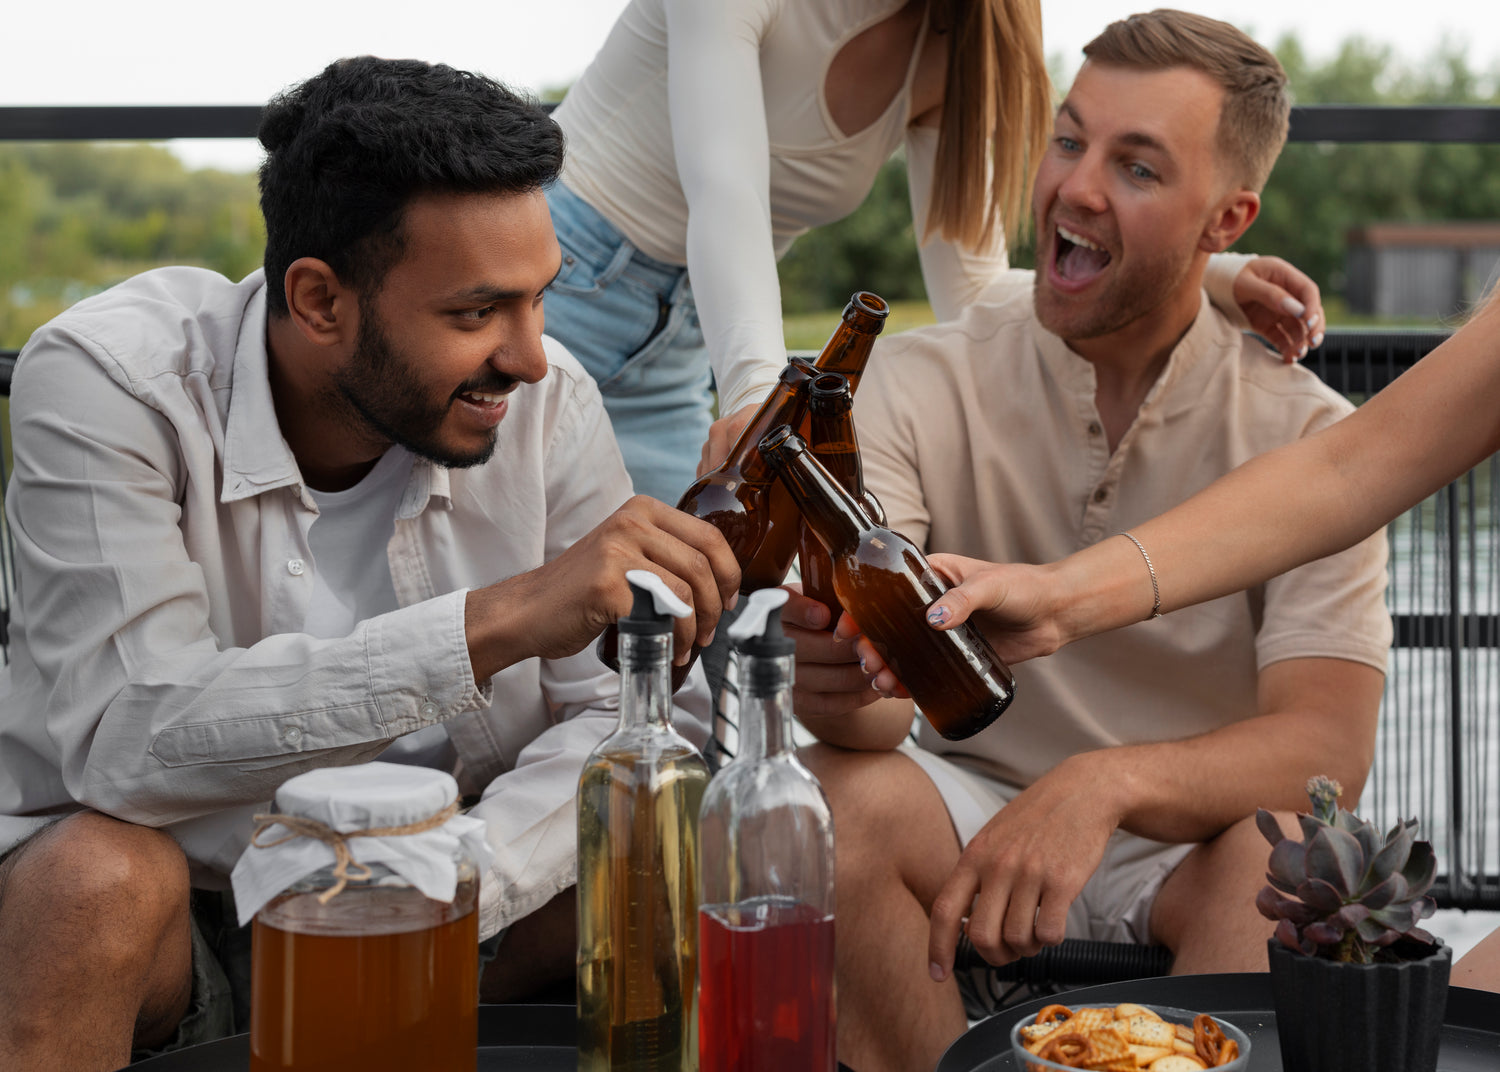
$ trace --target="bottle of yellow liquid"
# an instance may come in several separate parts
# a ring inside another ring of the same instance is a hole
[[[578,793],[578,982],[579,1072],[692,1072],[697,1068],[696,1016],[694,1007],[697,925],[698,815],[709,774],[704,758],[671,724],[672,619],[692,612],[654,573],[636,570],[626,574],[636,596],[631,615],[618,621],[621,689],[619,728],[596,748],[584,766]]]

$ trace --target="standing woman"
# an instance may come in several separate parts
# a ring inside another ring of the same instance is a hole
[[[546,300],[547,332],[564,343],[597,380],[637,490],[674,503],[699,469],[717,463],[773,384],[786,360],[776,263],[800,233],[846,216],[863,202],[884,162],[904,144],[923,277],[937,318],[948,320],[972,302],[1030,282],[1029,274],[1008,272],[1006,237],[1027,218],[1031,171],[1051,128],[1051,99],[1042,46],[1040,0],[630,0],[597,56],[554,113],[569,139],[564,174],[549,195],[564,265]],[[1318,342],[1321,315],[1316,285],[1283,261],[1260,257],[1237,279],[1246,258],[1225,256],[1210,287],[1220,307],[1238,302],[1290,360]],[[711,393],[716,384],[723,418],[710,428]]]

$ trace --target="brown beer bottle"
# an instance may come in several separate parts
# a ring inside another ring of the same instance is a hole
[[[683,495],[676,507],[714,525],[723,533],[742,571],[741,593],[780,584],[787,569],[773,579],[753,572],[750,563],[775,525],[790,529],[793,550],[801,521],[795,505],[775,481],[775,474],[756,446],[762,437],[780,425],[800,426],[805,415],[807,399],[806,386],[816,373],[811,364],[794,358],[783,370],[777,387],[764,402],[720,466],[699,478]],[[617,628],[611,624],[600,637],[596,653],[605,664],[618,671]],[[692,661],[672,668],[672,691],[680,687],[692,665]],[[771,489],[780,490],[784,508],[778,514],[770,500]]]
[[[889,310],[888,303],[871,292],[861,291],[852,295],[842,314],[841,322],[831,335],[814,363],[815,371],[840,373],[848,379],[850,393],[856,390],[876,338],[883,329]],[[768,499],[769,523],[761,545],[744,571],[743,592],[780,585],[784,580],[796,553],[802,527],[794,505],[780,484],[773,482]],[[762,435],[777,425],[767,425],[764,431],[752,438],[749,434],[765,410],[765,406],[731,452],[731,459],[743,449],[755,454]],[[800,422],[787,422],[805,438],[811,433],[805,416]]]
[[[912,697],[924,717],[945,739],[961,740],[980,732],[1003,712],[1014,696],[1014,678],[977,629],[967,622],[945,632],[931,628],[924,619],[926,611],[948,588],[914,544],[894,531],[876,524],[818,461],[790,428],[777,428],[762,441],[761,448],[797,504],[808,527],[817,535],[832,556],[834,588],[840,601]]]
[[[862,469],[852,413],[852,396],[847,377],[837,373],[821,373],[810,382],[808,401],[810,433],[808,442],[810,451],[863,508],[876,525],[885,525],[885,515],[878,502],[864,487]],[[834,631],[841,609],[833,586],[831,558],[818,537],[804,524],[801,529],[798,546],[803,593],[829,607],[832,613],[825,631]]]

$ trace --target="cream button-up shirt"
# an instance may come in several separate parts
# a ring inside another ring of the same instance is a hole
[[[926,549],[1000,562],[1048,563],[1123,532],[1173,507],[1247,459],[1322,429],[1353,407],[1302,367],[1290,366],[1235,328],[1205,301],[1114,451],[1110,450],[1096,403],[1095,367],[1036,321],[1029,292],[1002,303],[974,305],[954,322],[910,331],[877,342],[854,405],[866,484],[885,508],[889,525]],[[1384,670],[1393,632],[1385,603],[1387,547],[1383,531],[1342,552],[1289,571],[1255,588],[1079,641],[1048,657],[1016,665],[1017,698],[1002,718],[967,742],[948,742],[919,722],[920,745],[944,756],[961,756],[1004,782],[1025,787],[1071,754],[1110,746],[1186,738],[1256,715],[1258,672],[1278,660],[1333,657]],[[1206,538],[1234,539],[1229,531]]]
[[[466,591],[539,566],[588,533],[630,495],[630,485],[594,383],[558,344],[545,339],[550,368],[542,382],[517,388],[488,464],[454,471],[417,459],[401,497],[387,554],[400,609],[362,621],[347,637],[320,640],[302,632],[316,568],[307,533],[318,512],[278,424],[268,381],[264,284],[261,271],[236,284],[203,269],[169,268],[146,273],[75,306],[34,334],[16,365],[11,404],[15,465],[5,502],[19,571],[8,668],[0,673],[0,851],[55,815],[85,807],[172,832],[188,855],[196,885],[221,886],[249,837],[252,812],[265,810],[281,781],[314,767],[372,761],[399,735],[442,723],[454,744],[461,790],[482,796],[471,813],[486,820],[496,862],[481,887],[481,932],[487,936],[532,911],[576,880],[576,786],[584,758],[617,724],[618,679],[587,650],[567,659],[527,659],[482,682],[472,676],[463,622]],[[679,725],[700,744],[706,737],[708,706],[702,679],[677,695]]]

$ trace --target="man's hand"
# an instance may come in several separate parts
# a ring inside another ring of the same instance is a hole
[[[801,594],[799,585],[787,585],[790,596],[782,611],[783,630],[796,644],[796,663],[793,704],[799,719],[816,720],[849,714],[879,700],[860,667],[852,642],[835,638],[835,633],[824,630],[830,619],[830,607]]]
[[[720,465],[727,457],[729,452],[759,408],[760,403],[751,403],[730,414],[715,421],[710,426],[708,438],[702,448],[696,474],[700,477]]]
[[[951,973],[960,931],[965,929],[978,953],[992,964],[1001,965],[1063,941],[1068,910],[1101,862],[1109,837],[1118,826],[1119,816],[1107,798],[1110,782],[1092,770],[1087,755],[1107,755],[1107,751],[1071,757],[1026,789],[989,821],[969,843],[933,903],[930,920],[929,957],[933,977],[939,981]]]
[[[1325,323],[1319,288],[1313,280],[1287,261],[1273,256],[1257,256],[1244,267],[1235,278],[1233,286],[1234,297],[1256,332],[1272,343],[1288,364],[1299,360],[1322,343]]]
[[[561,555],[536,569],[468,594],[465,619],[475,679],[482,681],[510,664],[529,657],[560,658],[577,653],[632,607],[633,597],[625,575],[629,569],[646,569],[659,575],[695,612],[691,618],[674,620],[675,663],[685,663],[694,644],[704,648],[712,638],[721,612],[736,600],[741,572],[723,536],[714,526],[647,496],[636,496]]]

